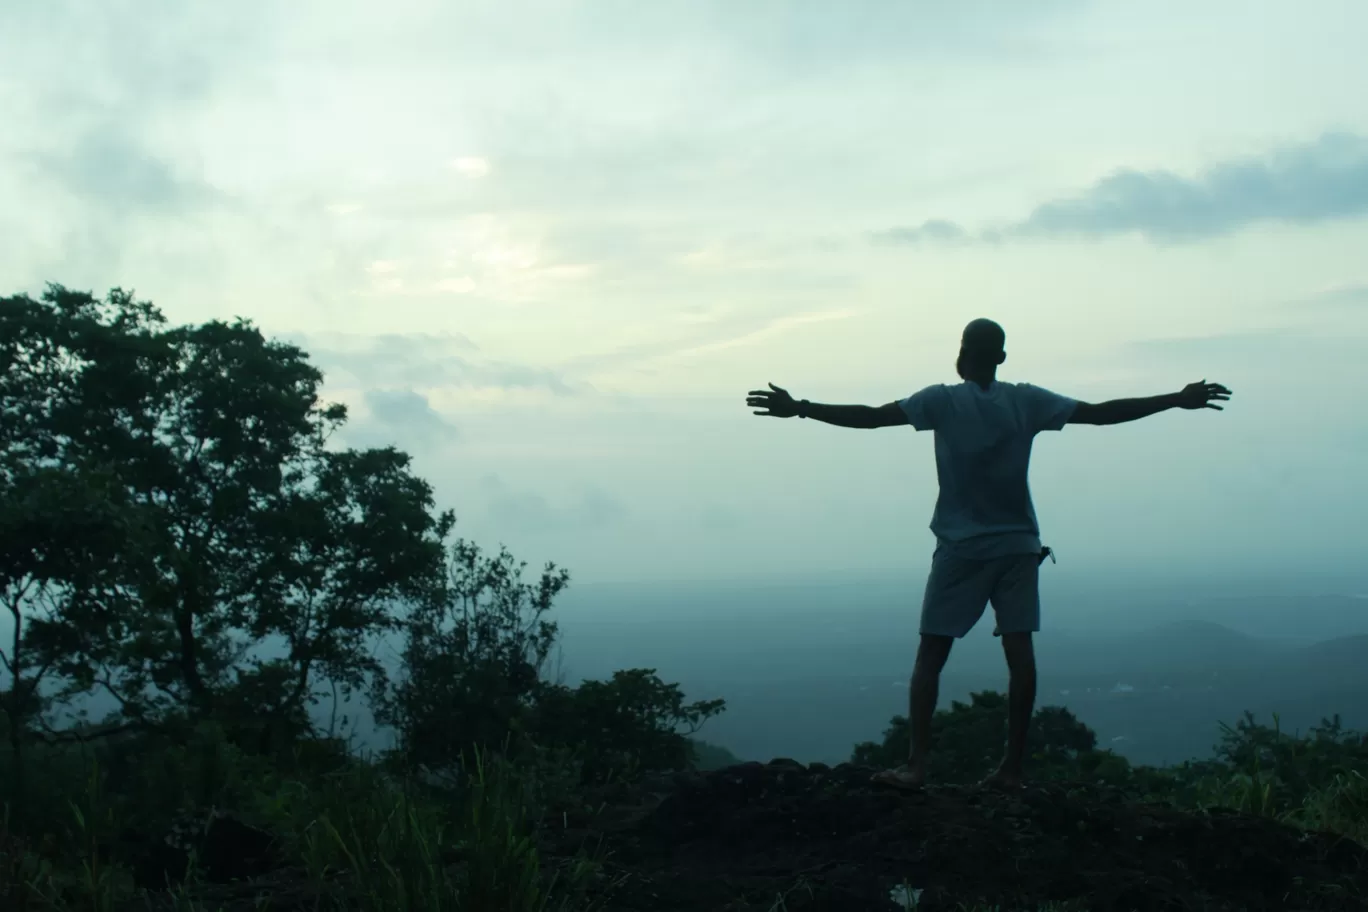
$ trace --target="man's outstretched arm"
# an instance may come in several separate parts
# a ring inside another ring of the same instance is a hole
[[[1209,383],[1205,380],[1187,385],[1181,392],[1151,397],[1112,400],[1095,404],[1079,402],[1068,420],[1070,424],[1111,425],[1138,420],[1172,408],[1222,410],[1222,406],[1215,403],[1229,400],[1232,391],[1222,385]]]
[[[783,418],[804,417],[841,427],[861,429],[871,429],[909,424],[904,410],[896,402],[878,407],[862,405],[844,405],[813,403],[806,400],[796,400],[786,391],[770,383],[770,390],[753,390],[748,393],[747,405],[755,410],[756,415]]]

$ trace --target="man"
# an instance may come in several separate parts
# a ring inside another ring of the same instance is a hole
[[[1038,570],[1042,552],[1038,525],[1027,482],[1031,445],[1037,432],[1061,430],[1066,424],[1110,425],[1137,420],[1172,408],[1220,410],[1231,392],[1220,384],[1191,383],[1178,393],[1093,404],[1077,401],[1029,384],[998,382],[995,371],[1006,359],[1004,329],[992,320],[976,319],[965,328],[956,365],[962,384],[930,386],[902,400],[878,407],[800,402],[775,385],[748,393],[747,403],[759,416],[809,418],[842,427],[869,429],[906,425],[934,432],[939,494],[930,526],[937,540],[922,605],[919,647],[910,686],[911,750],[907,765],[874,776],[880,784],[916,789],[925,782],[931,722],[938,698],[939,678],[955,639],[966,636],[991,602],[995,612],[1010,676],[1008,742],[1003,761],[986,783],[1015,788],[1021,786],[1028,730],[1037,688],[1032,634],[1040,629]]]

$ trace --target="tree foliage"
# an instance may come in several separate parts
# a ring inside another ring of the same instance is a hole
[[[6,423],[6,499],[24,499],[25,484],[55,499],[58,486],[85,526],[43,508],[10,516],[47,516],[52,539],[82,543],[86,553],[57,560],[24,549],[35,530],[8,523],[0,553],[8,556],[7,584],[58,566],[65,600],[48,604],[45,621],[60,632],[35,659],[61,676],[74,691],[102,690],[117,700],[124,720],[150,724],[176,716],[234,715],[241,719],[297,721],[320,679],[354,687],[379,670],[367,647],[392,624],[391,605],[398,600],[423,600],[440,581],[444,541],[453,521],[450,514],[435,514],[430,487],[410,472],[408,457],[394,450],[340,451],[327,446],[346,409],[320,401],[321,374],[298,348],[266,338],[246,320],[171,328],[155,308],[118,289],[101,299],[53,285],[38,301],[21,295],[0,301],[4,408],[19,420]]]
[[[996,691],[973,692],[968,703],[953,700],[949,709],[937,711],[933,723],[933,742],[928,773],[934,781],[961,783],[977,782],[994,770],[1001,760],[1007,731],[1007,696]],[[1130,765],[1114,752],[1097,750],[1095,733],[1064,707],[1048,706],[1036,710],[1027,739],[1031,776],[1042,778],[1061,778],[1118,781],[1126,779]],[[854,746],[852,762],[889,768],[905,762],[910,749],[910,726],[905,716],[894,716],[879,743],[868,741]]]
[[[639,669],[572,689],[545,678],[558,630],[548,614],[570,576],[552,564],[531,582],[506,548],[490,556],[467,540],[450,541],[455,515],[436,509],[432,490],[399,449],[348,449],[333,444],[347,411],[321,399],[323,376],[300,348],[271,338],[244,319],[173,327],[156,307],[118,288],[102,298],[52,285],[37,299],[22,295],[0,299],[0,593],[14,628],[1,653],[10,682],[3,705],[16,758],[25,738],[47,725],[44,702],[101,693],[118,707],[100,731],[173,728],[212,722],[258,753],[286,747],[316,728],[309,709],[329,691],[342,699],[368,693],[381,721],[394,724],[410,764],[450,766],[475,747],[525,749],[593,742],[600,760],[656,767],[690,765],[686,736],[722,707],[720,701],[688,704],[679,688]],[[397,676],[379,654],[387,636],[404,643]]]
[[[606,681],[585,681],[573,687],[548,679],[545,672],[558,638],[558,626],[549,617],[555,599],[569,584],[569,572],[548,563],[534,582],[523,579],[527,567],[503,548],[491,556],[469,541],[459,539],[450,550],[448,589],[442,599],[417,606],[406,620],[402,678],[377,697],[377,717],[400,733],[400,753],[406,762],[436,770],[457,766],[480,750],[496,750],[516,756],[536,751],[570,751],[579,754],[582,778],[595,781],[636,771],[690,768],[696,760],[688,736],[724,708],[723,700],[688,702],[679,685],[664,682],[650,669],[622,670]]]

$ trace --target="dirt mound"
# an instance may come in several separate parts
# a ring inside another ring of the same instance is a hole
[[[887,791],[868,782],[873,770],[847,765],[832,768],[777,761],[679,777],[652,793],[621,793],[606,811],[568,823],[555,842],[564,852],[597,830],[608,852],[609,909],[660,912],[719,912],[723,910],[891,910],[907,908],[894,900],[895,891],[909,890],[919,910],[964,909],[982,903],[1009,909],[1031,909],[1051,901],[1087,910],[1360,910],[1368,906],[1368,849],[1352,842],[1234,813],[1197,814],[1128,802],[1120,792],[1102,787],[1061,784],[1035,785],[1013,795],[975,787],[933,787],[915,794]]]

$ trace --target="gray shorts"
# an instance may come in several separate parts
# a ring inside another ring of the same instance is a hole
[[[948,555],[939,549],[933,559],[924,595],[920,627],[920,633],[961,638],[969,632],[982,616],[988,604],[992,603],[1001,633],[1037,632],[1040,628],[1040,605],[1038,585],[1040,553],[1018,554],[986,559],[977,559]]]

